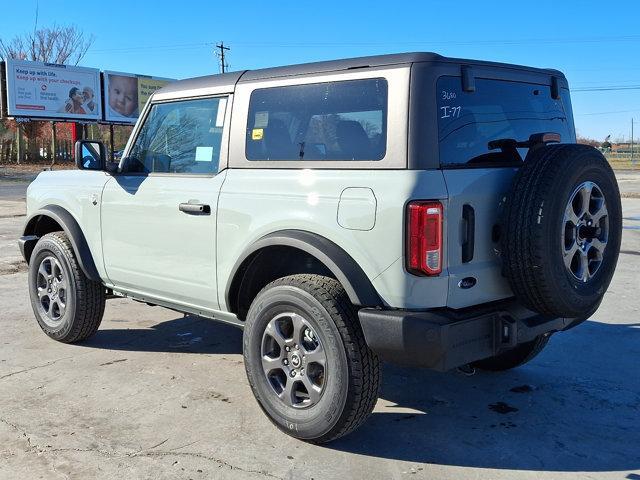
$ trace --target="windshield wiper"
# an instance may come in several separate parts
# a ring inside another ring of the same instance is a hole
[[[553,132],[542,132],[530,135],[529,139],[525,141],[517,141],[516,139],[508,138],[493,140],[488,142],[488,149],[491,150],[500,149],[503,153],[513,157],[521,162],[523,161],[521,156],[517,149],[520,148],[528,148],[530,152],[551,143],[559,143],[561,140],[561,135]]]

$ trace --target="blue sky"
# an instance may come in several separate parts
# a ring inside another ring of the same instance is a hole
[[[39,26],[74,24],[96,38],[93,46],[81,64],[102,69],[178,78],[218,73],[218,66],[212,45],[222,40],[231,47],[228,60],[232,70],[263,67],[336,58],[408,51],[434,51],[443,55],[557,68],[566,73],[571,86],[577,133],[600,139],[608,135],[629,138],[631,117],[640,122],[640,89],[609,91],[577,91],[582,88],[632,86],[640,87],[640,2],[636,0],[582,1],[563,0],[527,2],[510,1],[426,0],[413,2],[341,1],[292,2],[288,1],[184,1],[178,2],[141,1],[75,2],[60,0],[55,2],[39,0]],[[36,0],[2,0],[0,23],[0,38],[7,40],[34,27]],[[640,124],[634,136],[640,137]]]

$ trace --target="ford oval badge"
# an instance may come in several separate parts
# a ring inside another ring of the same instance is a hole
[[[477,281],[476,278],[472,277],[466,277],[464,278],[458,282],[458,287],[462,289],[467,289],[471,288],[476,285]]]

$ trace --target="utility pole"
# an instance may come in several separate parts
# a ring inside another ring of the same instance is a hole
[[[16,125],[16,155],[17,165],[21,164],[22,150],[22,128],[21,126],[18,122]]]
[[[635,164],[634,157],[634,120],[632,117],[631,122],[631,164],[633,165]]]
[[[230,50],[230,48],[224,46],[224,42],[220,42],[222,43],[216,45],[216,49],[220,49],[220,53],[216,52],[216,55],[220,58],[221,72],[221,73],[225,73],[226,67],[229,67],[228,66],[225,62],[225,50]]]
[[[51,124],[52,130],[52,140],[51,147],[53,154],[52,153],[51,164],[51,168],[53,169],[54,164],[56,163],[57,157],[57,135],[56,122],[52,120]]]

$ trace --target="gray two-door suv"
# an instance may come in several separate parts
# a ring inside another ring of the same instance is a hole
[[[41,173],[28,189],[28,219],[20,245],[29,266],[29,287],[33,310],[42,329],[54,339],[69,343],[86,339],[98,329],[107,297],[121,296],[238,325],[244,329],[244,355],[248,379],[261,408],[278,427],[297,438],[325,443],[358,427],[375,406],[380,382],[380,359],[444,370],[468,364],[490,370],[505,370],[527,362],[543,348],[552,333],[576,326],[596,310],[615,270],[621,237],[621,207],[616,180],[604,157],[592,148],[576,144],[567,80],[560,71],[441,57],[427,52],[362,58],[216,75],[172,83],[153,95],[135,127],[119,165],[106,163],[104,145],[87,140],[76,144],[77,171]]]

